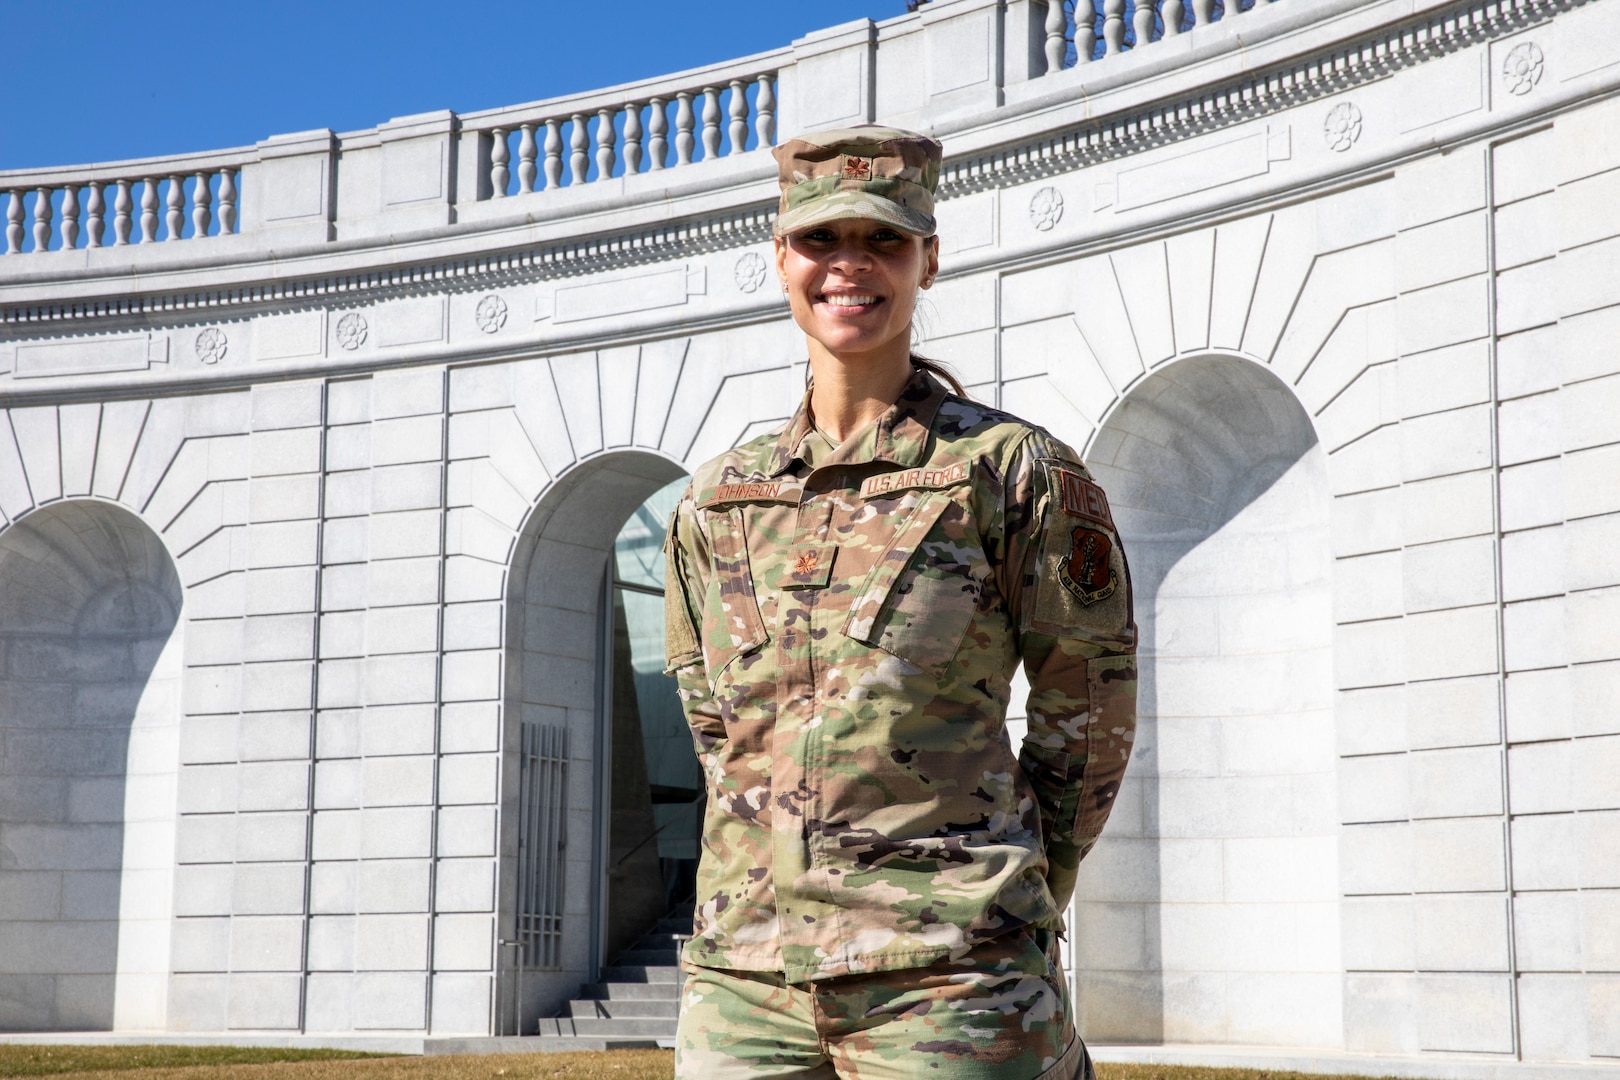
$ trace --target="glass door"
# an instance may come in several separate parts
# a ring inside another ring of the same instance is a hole
[[[607,900],[602,959],[607,964],[651,929],[659,919],[690,905],[694,891],[705,786],[672,677],[664,675],[664,560],[662,550],[668,519],[687,482],[683,477],[655,493],[630,516],[615,541],[610,574],[610,627],[603,628],[612,645],[606,696],[610,721],[604,806],[607,811],[605,886]]]

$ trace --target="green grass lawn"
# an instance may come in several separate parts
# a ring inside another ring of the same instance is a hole
[[[126,1070],[143,1070],[139,1080],[669,1080],[673,1075],[673,1052],[648,1050],[593,1053],[434,1056],[424,1057],[379,1055],[337,1050],[190,1046],[142,1046],[0,1045],[0,1077],[95,1077]],[[1098,1080],[1327,1080],[1318,1075],[1248,1069],[1119,1064],[1098,1064]]]
[[[0,1077],[28,1077],[68,1073],[197,1067],[223,1067],[295,1061],[325,1061],[370,1058],[378,1055],[341,1050],[206,1046],[152,1045],[24,1045],[0,1044]]]

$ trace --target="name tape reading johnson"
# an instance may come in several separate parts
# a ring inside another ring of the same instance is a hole
[[[1059,480],[1062,505],[1065,513],[1101,524],[1111,530],[1115,530],[1106,496],[1102,488],[1074,472],[1056,467],[1054,471]]]
[[[796,481],[757,481],[721,484],[707,491],[698,502],[699,508],[707,508],[726,503],[796,503],[802,491],[802,484]]]

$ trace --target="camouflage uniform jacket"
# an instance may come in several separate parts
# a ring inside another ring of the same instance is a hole
[[[1071,450],[1042,430],[954,395],[920,370],[892,408],[834,450],[814,431],[804,405],[782,433],[758,438],[700,467],[673,518],[666,550],[668,652],[708,785],[695,932],[684,956],[699,966],[784,972],[790,982],[927,965],[1024,926],[1059,927],[1081,857],[1094,844],[1112,805],[1130,751],[1135,719],[1135,635],[1128,573],[1104,496]],[[1004,727],[1011,677],[1021,657],[1031,684],[1028,737],[1016,759]]]

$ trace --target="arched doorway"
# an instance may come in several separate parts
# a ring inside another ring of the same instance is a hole
[[[0,1030],[162,1029],[167,990],[178,752],[182,592],[174,565],[158,536],[131,513],[106,503],[75,501],[43,507],[0,533],[0,717],[0,1016]]]
[[[1325,459],[1308,416],[1288,388],[1262,365],[1230,355],[1177,361],[1131,389],[1094,438],[1085,460],[1108,493],[1129,554],[1141,637],[1140,721],[1127,785],[1103,842],[1083,866],[1076,904],[1076,962],[1082,1031],[1096,1041],[1338,1045],[1341,1033],[1332,657],[1332,564]]]
[[[511,578],[502,811],[501,974],[495,1031],[533,1031],[536,1017],[549,1014],[662,915],[696,856],[692,805],[701,789],[701,778],[672,687],[663,675],[662,552],[664,524],[686,478],[678,465],[648,452],[606,454],[574,468],[545,494],[526,527]]]

